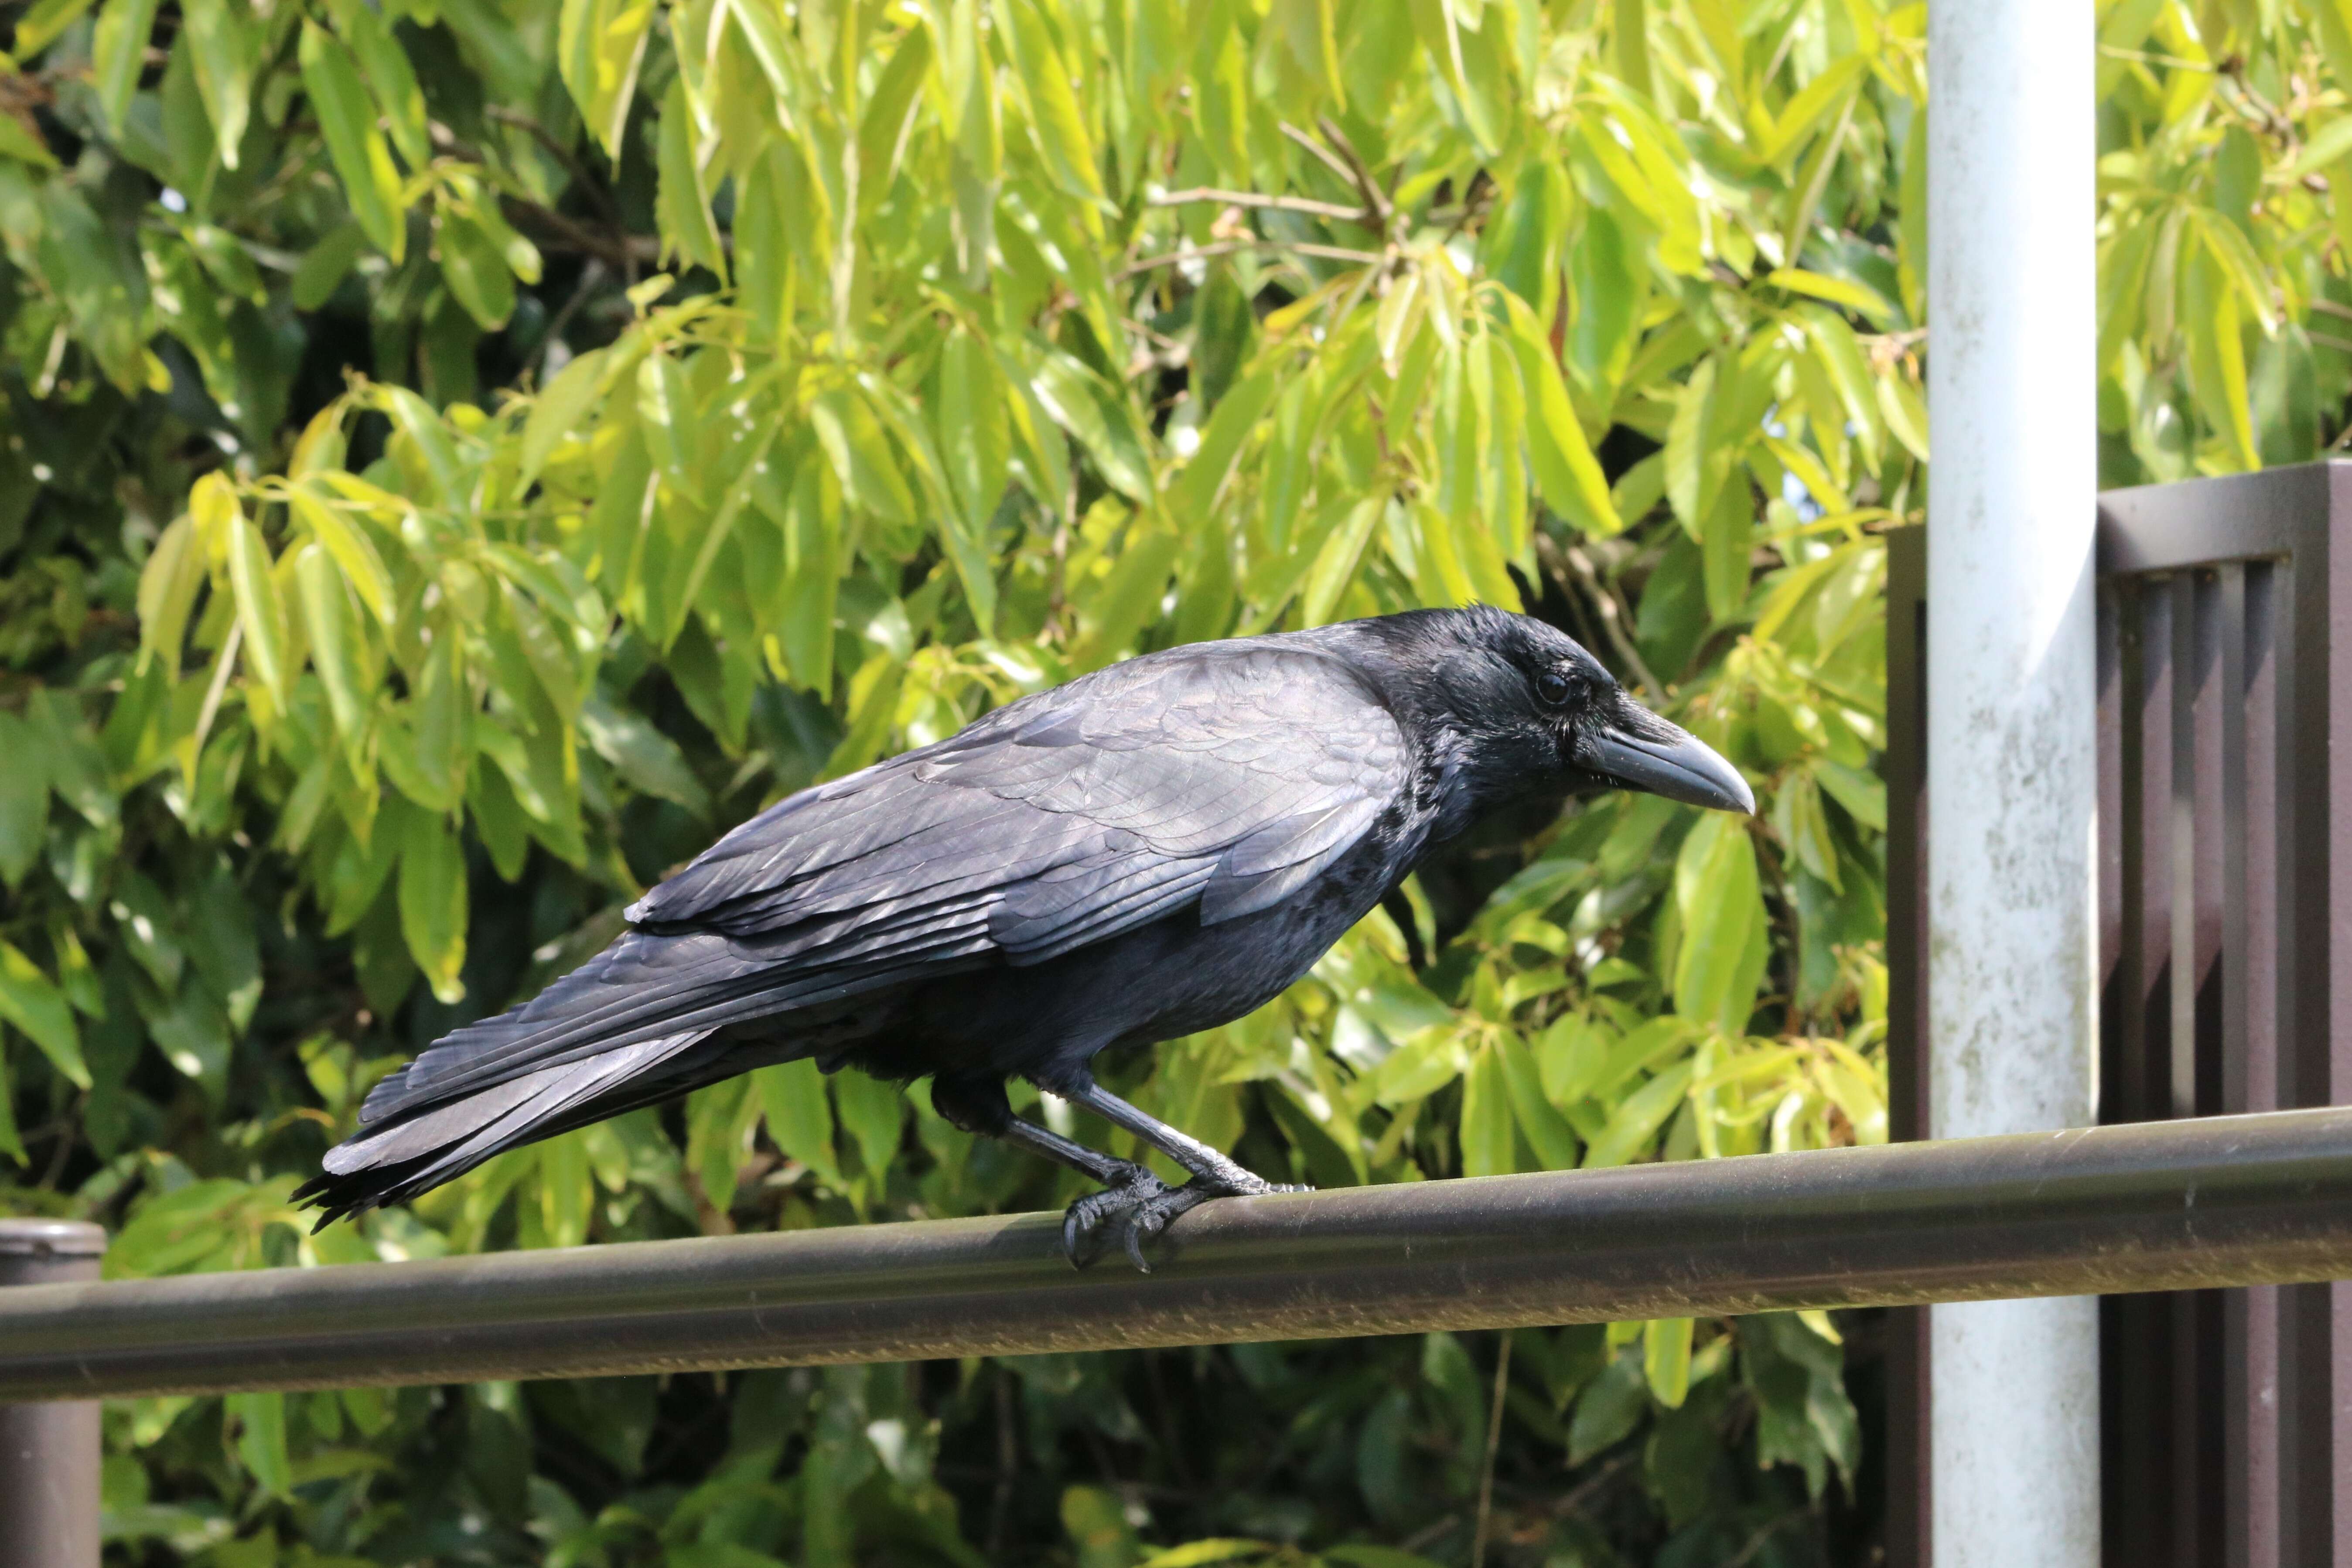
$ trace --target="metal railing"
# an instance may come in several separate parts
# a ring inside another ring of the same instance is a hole
[[[1079,1351],[2326,1279],[2352,1276],[2352,1107],[2262,1115],[1229,1200],[1200,1209],[1173,1230],[1149,1277],[1111,1262],[1077,1273],[1061,1258],[1056,1215],[932,1221],[361,1265],[20,1287],[0,1292],[0,1398],[16,1402]]]
[[[24,1283],[0,1291],[0,1568],[84,1568],[96,1563],[97,1398],[1117,1349],[2020,1297],[2292,1283],[2352,1278],[2352,1106],[2021,1135],[1226,1200],[1193,1212],[1169,1235],[1149,1277],[1111,1260],[1080,1274],[1060,1256],[1057,1215],[946,1220],[374,1264],[98,1282]],[[0,1220],[0,1283],[46,1270],[89,1271],[96,1227]]]

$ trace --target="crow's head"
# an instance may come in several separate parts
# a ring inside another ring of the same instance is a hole
[[[1705,743],[1636,703],[1590,653],[1563,632],[1531,617],[1476,605],[1465,610],[1414,613],[1386,618],[1406,634],[1397,650],[1420,699],[1415,706],[1461,736],[1474,788],[1486,798],[1625,787],[1708,808],[1753,813],[1753,794],[1736,768]]]

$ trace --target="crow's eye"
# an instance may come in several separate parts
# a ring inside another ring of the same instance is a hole
[[[1538,695],[1544,703],[1555,706],[1566,704],[1571,694],[1570,682],[1558,671],[1547,670],[1537,675],[1535,685]]]

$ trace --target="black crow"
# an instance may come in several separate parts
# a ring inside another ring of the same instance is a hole
[[[1754,810],[1741,774],[1705,744],[1637,705],[1581,647],[1539,620],[1475,606],[1406,613],[1292,633],[1186,646],[1134,658],[995,710],[946,740],[796,794],[751,818],[625,911],[630,927],[611,947],[521,1006],[455,1031],[381,1082],[364,1100],[360,1127],[299,1194],[337,1217],[405,1200],[510,1149],[772,1063],[805,1058],[901,1081],[930,1077],[934,1107],[960,1129],[1010,1140],[1105,1184],[1067,1211],[1064,1242],[1079,1263],[1117,1236],[1141,1267],[1144,1243],[1205,1198],[1283,1190],[1100,1088],[1089,1064],[1106,1047],[1150,1045],[1234,1020],[1279,994],[1436,847],[1500,805],[1606,787],[1634,788],[1707,807]],[[1192,1173],[1181,1187],[1012,1114],[1003,1086],[1015,1074],[1128,1130]]]

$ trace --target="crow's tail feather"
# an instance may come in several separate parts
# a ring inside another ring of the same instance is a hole
[[[658,1103],[737,1069],[718,1065],[728,1050],[712,1030],[699,1029],[625,1045],[582,1060],[554,1063],[475,1091],[383,1119],[326,1153],[320,1173],[296,1190],[294,1199],[323,1209],[319,1226],[408,1199],[458,1176],[500,1153],[644,1105]]]

